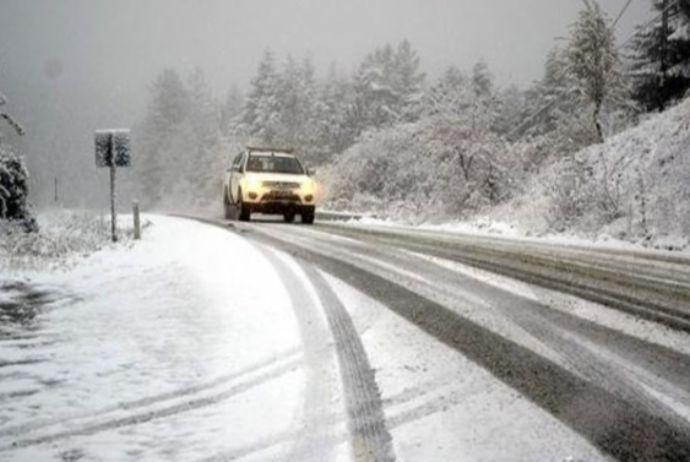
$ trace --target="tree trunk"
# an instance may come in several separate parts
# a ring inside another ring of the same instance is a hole
[[[599,121],[599,116],[601,109],[602,104],[599,100],[595,104],[595,108],[593,114],[593,119],[594,125],[596,129],[598,142],[603,144],[604,140],[603,131],[601,125]]]

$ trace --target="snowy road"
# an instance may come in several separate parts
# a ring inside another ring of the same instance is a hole
[[[682,460],[690,457],[690,347],[687,334],[688,260],[659,253],[583,249],[575,247],[544,246],[533,242],[510,242],[486,238],[343,226],[297,227],[275,223],[233,224],[239,233],[277,247],[299,259],[310,262],[379,303],[381,307],[472,362],[536,406],[535,414],[545,413],[586,440],[603,455],[625,460]],[[595,300],[610,302],[610,308],[544,288],[536,287],[461,264],[469,252],[471,263],[480,263],[501,273],[513,274]],[[553,455],[526,452],[490,455],[502,459],[553,459]],[[384,347],[391,352],[399,348],[397,339]],[[381,374],[392,365],[387,362],[381,365]],[[384,401],[389,388],[381,383]],[[438,460],[453,458],[449,452]],[[424,381],[423,373],[413,381]],[[590,460],[593,456],[575,456]]]
[[[177,218],[157,217],[143,241],[130,249],[115,248],[98,253],[74,270],[58,274],[1,275],[3,307],[22,302],[27,315],[0,323],[0,460],[401,460],[418,461],[477,460],[690,460],[690,335],[678,325],[614,304],[612,308],[465,265],[449,236],[430,235],[437,245],[369,228],[210,221],[214,226]],[[616,255],[601,260],[572,248],[569,262],[611,269],[620,258],[632,269],[638,258],[652,259],[648,274],[662,275],[680,261],[657,261],[649,256]],[[525,243],[533,255],[563,259],[541,248]],[[685,273],[680,271],[672,281],[682,298]],[[496,255],[492,264],[503,267],[509,248]],[[478,237],[465,243],[469,248],[488,244]],[[655,297],[653,305],[679,300]],[[590,300],[603,292],[589,287]],[[682,312],[673,311],[672,318],[683,320]]]

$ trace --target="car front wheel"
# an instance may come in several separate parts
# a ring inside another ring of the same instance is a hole
[[[250,221],[251,211],[249,205],[243,202],[242,198],[242,194],[240,190],[239,199],[239,220],[242,221],[246,222]]]
[[[284,221],[287,223],[293,223],[295,219],[295,213],[291,211],[287,212],[286,211],[283,215]]]
[[[311,211],[306,211],[301,214],[301,220],[303,224],[308,224],[310,225],[314,223],[315,217],[315,213],[312,209]]]
[[[223,198],[224,214],[225,219],[230,220],[236,220],[237,210],[235,205],[230,202],[228,198],[228,193],[227,189],[225,189]]]

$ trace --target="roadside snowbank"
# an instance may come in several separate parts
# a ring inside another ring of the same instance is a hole
[[[347,225],[387,228],[401,230],[420,231],[477,236],[483,236],[537,243],[547,243],[566,246],[583,247],[607,250],[632,250],[657,254],[668,254],[669,249],[665,247],[655,248],[644,242],[633,242],[617,239],[607,234],[603,234],[596,236],[589,236],[573,232],[536,235],[511,223],[497,220],[493,221],[488,216],[468,221],[461,221],[436,224],[422,224],[415,226],[393,220],[365,217],[344,221]],[[672,248],[684,254],[690,254],[690,247]]]

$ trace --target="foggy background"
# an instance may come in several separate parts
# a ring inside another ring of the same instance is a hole
[[[61,201],[68,205],[106,204],[107,198],[107,172],[95,170],[93,156],[93,129],[134,126],[143,117],[148,101],[148,88],[158,73],[168,66],[187,76],[196,66],[203,70],[217,98],[222,101],[233,85],[245,92],[263,54],[269,48],[281,63],[288,54],[298,59],[310,56],[320,77],[334,64],[344,73],[352,74],[363,57],[376,48],[408,39],[421,58],[421,67],[432,79],[451,64],[467,71],[480,59],[485,60],[501,87],[516,84],[523,87],[541,76],[546,55],[560,37],[565,37],[583,4],[578,0],[494,0],[482,1],[456,0],[259,0],[247,1],[213,0],[196,1],[186,0],[0,0],[0,88],[8,96],[10,110],[26,127],[28,135],[12,142],[27,157],[32,176],[33,200],[40,205],[52,202],[54,177],[60,178]],[[649,2],[634,0],[616,28],[620,43],[632,34],[635,26],[651,17]],[[602,7],[615,19],[628,0],[600,0]]]

